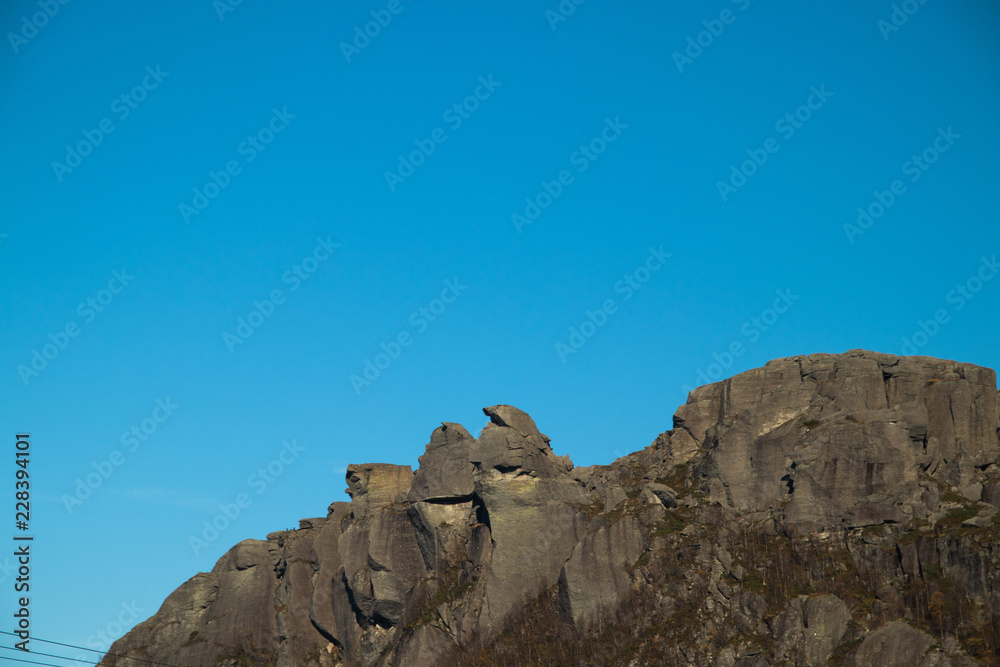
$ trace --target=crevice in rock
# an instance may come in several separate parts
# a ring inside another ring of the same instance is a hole
[[[788,490],[788,494],[791,495],[794,491],[794,481],[790,475],[786,473],[781,479],[782,482],[785,482]]]
[[[369,554],[367,557],[367,564],[370,569],[374,572],[383,571],[389,571],[389,568],[379,563]]]
[[[887,373],[883,366],[882,370],[883,380],[883,385],[886,401],[886,407],[890,409],[892,408],[890,397],[890,387],[889,383],[892,376],[890,373]]]
[[[434,571],[436,567],[436,537],[433,527],[425,525],[414,505],[408,507],[407,513],[416,538],[417,545],[426,568],[430,572]]]
[[[379,627],[386,630],[393,628],[395,626],[395,622],[387,618],[383,615],[377,611],[374,611],[372,619],[373,623]]]
[[[357,625],[364,630],[367,630],[371,624],[356,602],[353,591],[346,577],[346,573],[341,570],[341,584],[346,592],[349,604],[354,614]]]
[[[493,532],[488,511],[481,497],[473,493],[472,499],[476,523],[485,524],[490,531],[491,537]]]
[[[717,417],[717,422],[722,423],[729,411],[731,398],[731,379],[727,379],[722,382],[722,389],[720,393],[719,410]]]
[[[469,502],[473,500],[474,496],[470,493],[469,495],[440,497],[434,498],[427,498],[422,501],[424,502],[441,505],[457,505]]]
[[[343,646],[340,641],[326,630],[316,623],[315,619],[313,619],[310,613],[310,620],[313,626],[321,636],[338,648],[343,649]]]

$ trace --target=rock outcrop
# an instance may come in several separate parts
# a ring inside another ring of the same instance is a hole
[[[433,432],[415,473],[407,466],[372,463],[347,468],[349,503],[333,502],[325,517],[302,520],[299,528],[235,545],[209,573],[198,574],[170,595],[158,612],[115,643],[102,665],[124,667],[134,658],[181,665],[268,665],[651,664],[740,666],[782,664],[989,665],[1000,648],[1000,407],[994,371],[965,363],[853,351],[786,358],[693,391],[653,445],[605,465],[575,468],[568,457],[556,455],[529,415],[509,405],[484,408],[491,421],[475,439],[461,425],[445,422]]]
[[[920,471],[956,488],[972,502],[980,501],[982,487],[976,481],[984,468],[998,462],[996,372],[970,365],[919,357],[898,357],[869,353],[850,353],[843,355],[816,355],[778,360],[725,381],[696,389],[678,412],[676,424],[700,443],[695,469],[712,500],[741,511],[769,513],[780,510],[787,523],[806,530],[900,522],[928,515],[928,483],[917,478]]]

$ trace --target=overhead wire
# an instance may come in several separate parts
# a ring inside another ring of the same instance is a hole
[[[0,645],[0,650],[20,651],[24,654],[56,658],[63,660],[67,660],[76,662],[80,662],[99,666],[100,662],[95,662],[78,658],[71,658],[55,654],[51,654],[35,651],[24,651],[20,649]],[[5,659],[1,655],[0,659]]]
[[[61,642],[43,639],[36,637],[31,637],[32,641],[56,645],[85,651],[115,658],[121,658],[149,664],[160,665],[164,667],[182,667],[178,665],[131,656],[111,653]],[[58,658],[66,660],[73,660],[90,664],[101,664],[88,661],[49,654],[45,654],[32,651],[32,654]],[[0,634],[19,637],[21,636],[14,633],[4,631],[0,631]],[[0,655],[0,660],[14,660],[11,658],[6,658]],[[4,646],[0,646],[0,648],[11,648]],[[33,663],[43,665],[48,663]],[[57,665],[53,667],[63,667]]]

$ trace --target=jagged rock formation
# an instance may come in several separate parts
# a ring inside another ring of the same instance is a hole
[[[1000,408],[994,370],[956,362],[853,351],[787,358],[695,390],[652,446],[606,465],[574,468],[568,457],[557,457],[528,414],[505,404],[484,409],[492,422],[475,439],[459,424],[445,423],[433,432],[418,469],[386,464],[353,465],[346,470],[351,503],[334,502],[325,518],[302,520],[299,529],[239,543],[208,573],[198,574],[172,594],[157,613],[116,643],[101,665],[126,667],[128,656],[183,665],[321,665],[571,664],[768,665],[993,665],[1000,645]]]

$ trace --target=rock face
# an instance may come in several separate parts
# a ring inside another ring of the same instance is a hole
[[[702,446],[695,455],[696,471],[711,499],[741,512],[781,512],[788,523],[805,530],[869,525],[927,517],[927,482],[920,482],[919,471],[970,493],[969,501],[978,501],[976,481],[982,469],[998,462],[996,373],[971,365],[920,357],[900,357],[858,352],[841,355],[814,355],[774,361],[720,383],[697,388],[675,417],[675,425],[690,433]]]
[[[236,544],[209,573],[198,574],[171,594],[157,613],[115,643],[102,665],[125,667],[134,658],[184,665],[273,665],[624,664],[737,665],[891,664],[946,665],[988,664],[1000,646],[1000,411],[995,372],[971,364],[853,351],[786,358],[694,391],[653,445],[604,466],[574,467],[568,457],[557,457],[529,415],[507,404],[483,409],[491,421],[476,439],[458,424],[444,423],[432,433],[418,468],[374,463],[347,467],[349,503],[334,502],[325,517],[303,520],[299,528]]]

